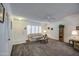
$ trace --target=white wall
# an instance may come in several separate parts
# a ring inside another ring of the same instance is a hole
[[[13,42],[12,40],[13,44],[16,44],[25,43],[28,38],[27,35],[27,29],[25,30],[24,28],[28,26],[26,25],[42,25],[38,22],[33,21],[25,20],[27,21],[23,20],[13,20],[12,25],[12,34]]]
[[[51,29],[47,31],[49,37],[57,40],[59,39],[59,24],[64,24],[64,21],[59,21],[57,22],[49,23],[48,26],[49,27],[54,29],[52,31]]]
[[[10,16],[10,9],[8,4],[3,4],[5,8],[5,16],[4,23],[0,23],[0,55],[10,55],[12,46],[13,45],[9,42],[12,41],[7,39],[9,39],[11,35],[10,32],[11,32],[10,29],[10,19],[11,21]],[[7,18],[6,13],[8,13],[8,17]]]
[[[76,26],[79,26],[79,15],[72,15],[64,18],[65,26],[65,42],[66,42],[70,41],[68,40],[72,38],[72,34],[71,34],[73,30],[76,30]],[[79,37],[77,37],[78,38],[79,40]]]
[[[52,27],[54,29],[52,30],[47,30],[47,33],[49,37],[54,39],[59,40],[59,24],[63,24],[65,26],[64,31],[65,32],[64,36],[64,40],[65,42],[69,42],[69,38],[70,40],[72,36],[71,33],[72,31],[76,29],[76,26],[79,26],[79,15],[72,15],[70,16],[64,17],[63,19],[57,22],[53,22],[49,23],[47,27]],[[78,36],[78,38],[79,38],[79,37]]]
[[[12,41],[12,36],[11,23],[12,19],[11,15],[12,17],[12,12],[9,4],[7,3],[4,4],[6,11],[7,15],[6,18],[7,23],[6,21],[7,25],[6,23],[7,30],[7,34],[5,34],[9,37],[7,38],[11,40],[8,40],[8,55],[10,55],[12,50],[12,44],[13,46]]]
[[[7,28],[6,24],[8,23],[4,22],[4,24],[0,23],[0,55],[8,55],[8,39],[7,32]],[[5,31],[5,29],[6,29],[6,30]]]
[[[23,21],[15,20],[12,22],[12,32],[13,44],[15,44],[24,43],[25,41],[26,38],[27,40],[27,34],[25,29],[24,31],[25,26],[26,28],[27,22]]]

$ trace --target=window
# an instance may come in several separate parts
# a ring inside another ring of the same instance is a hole
[[[30,34],[31,32],[31,26],[29,24],[27,27],[27,33]]]
[[[39,27],[39,33],[41,33],[42,32],[41,27],[40,25]]]
[[[32,26],[31,31],[32,29],[32,33],[35,33],[36,29],[35,31],[35,26]]]
[[[40,26],[36,26],[35,30],[36,28],[36,33],[39,33],[39,29],[38,31],[39,27]]]
[[[31,25],[27,25],[27,34],[36,33],[41,33],[41,26],[37,26]]]

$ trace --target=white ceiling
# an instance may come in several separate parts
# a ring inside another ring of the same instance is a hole
[[[47,21],[51,22],[52,21],[56,21],[60,20],[64,17],[72,14],[76,14],[77,13],[78,15],[79,11],[79,4],[71,3],[73,4],[69,3],[11,3],[11,5],[10,3],[13,15],[21,16],[27,18],[29,18],[33,20],[43,21]]]

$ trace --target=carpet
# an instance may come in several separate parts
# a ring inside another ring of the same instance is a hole
[[[74,49],[74,48],[63,42],[58,41],[56,40],[50,39],[49,38],[48,43],[44,44],[42,44],[39,42],[32,42],[29,44],[24,43],[22,44],[13,45],[11,56],[79,56],[79,52]]]

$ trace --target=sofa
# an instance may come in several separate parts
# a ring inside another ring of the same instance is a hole
[[[39,33],[35,33],[33,34],[29,34],[28,36],[28,40],[33,41],[37,41],[42,38],[43,38],[43,34]]]

